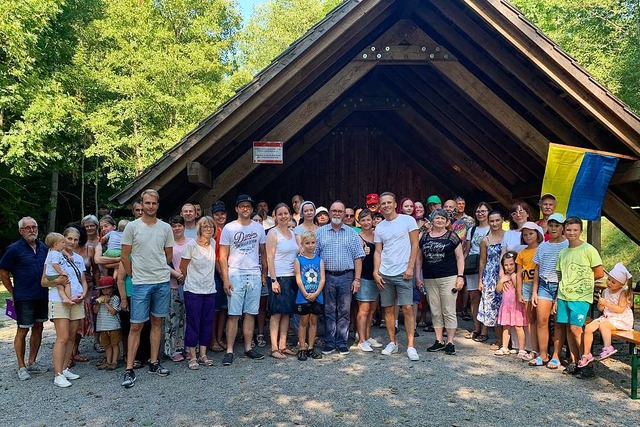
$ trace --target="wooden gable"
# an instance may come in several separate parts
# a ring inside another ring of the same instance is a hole
[[[498,0],[347,0],[283,53],[232,98],[114,198],[121,203],[129,203],[148,187],[159,189],[165,214],[175,211],[185,200],[199,200],[206,208],[219,198],[230,204],[241,191],[277,203],[299,193],[321,205],[339,197],[350,204],[362,204],[364,195],[373,191],[393,190],[399,195],[423,199],[433,192],[447,198],[462,193],[471,204],[483,200],[505,206],[515,196],[537,204],[548,147],[551,142],[619,153],[634,159],[640,157],[640,120],[629,108],[609,93],[507,2]],[[622,160],[607,194],[603,213],[636,241],[640,243],[640,214],[632,208],[640,205],[640,161]],[[252,141],[284,141],[284,165],[257,165],[252,163]]]

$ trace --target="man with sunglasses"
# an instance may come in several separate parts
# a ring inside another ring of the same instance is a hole
[[[22,381],[30,379],[32,374],[46,373],[49,369],[40,365],[36,361],[42,338],[43,323],[48,317],[48,290],[40,285],[44,264],[47,254],[47,248],[44,243],[38,240],[38,226],[36,220],[30,217],[24,217],[18,222],[18,226],[21,239],[8,246],[0,262],[0,279],[12,298],[15,309],[17,329],[14,341],[14,347],[18,362],[18,378]],[[25,365],[26,337],[31,329],[29,357]]]

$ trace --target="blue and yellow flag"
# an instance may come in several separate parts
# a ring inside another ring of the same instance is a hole
[[[550,144],[541,194],[552,193],[557,199],[556,212],[564,213],[568,216],[576,216],[584,220],[600,220],[602,204],[610,181],[619,159],[615,156],[593,152],[577,147],[554,144]]]

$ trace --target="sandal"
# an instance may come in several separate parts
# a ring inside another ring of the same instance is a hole
[[[105,349],[98,343],[94,343],[93,347],[96,352],[100,353],[104,353],[105,351]]]
[[[467,339],[474,339],[480,335],[480,333],[479,333],[475,331],[471,332],[468,332],[465,336],[464,338]]]
[[[490,345],[490,350],[495,351],[501,348],[502,348],[502,346],[500,342],[496,342]]]
[[[529,366],[542,366],[546,365],[550,362],[549,360],[545,361],[540,357],[539,356],[534,359],[530,360],[528,363]]]
[[[270,357],[281,360],[284,359],[286,359],[286,355],[283,354],[277,349],[270,351]]]
[[[195,358],[193,358],[189,360],[188,365],[188,369],[193,370],[198,370],[199,368],[199,364],[197,359]]]
[[[73,354],[72,360],[75,362],[88,362],[89,360],[90,359],[86,356],[81,355],[79,354],[75,354],[74,356]]]
[[[473,338],[473,341],[477,342],[481,342],[482,343],[488,341],[489,337],[486,335],[479,334],[477,337]]]
[[[224,350],[224,349],[219,343],[215,343],[209,348],[214,352],[223,352]]]
[[[257,337],[256,342],[257,340],[257,346],[260,348],[264,348],[267,344],[267,343],[264,338],[264,335],[262,334],[258,334]]]
[[[208,367],[213,366],[213,361],[209,359],[208,358],[206,355],[202,355],[204,356],[200,356],[197,360],[197,363]]]
[[[285,347],[285,348],[279,350],[281,354],[287,355],[291,355],[293,356],[297,354],[292,350],[289,348]]]
[[[592,362],[595,360],[591,353],[583,355],[577,365],[578,368],[583,368],[587,366]]]
[[[133,369],[139,369],[143,367],[144,366],[142,362],[138,360],[134,360],[133,367]]]
[[[526,351],[526,350],[522,350],[518,353],[518,357],[523,361],[529,362],[537,357],[537,353],[533,351],[529,352]]]
[[[553,370],[558,369],[561,365],[560,361],[556,359],[552,359],[547,363],[546,367]]]

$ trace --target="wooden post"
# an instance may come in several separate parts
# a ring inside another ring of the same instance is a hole
[[[587,226],[587,242],[594,246],[601,254],[601,221],[599,220],[597,221],[588,221]]]

